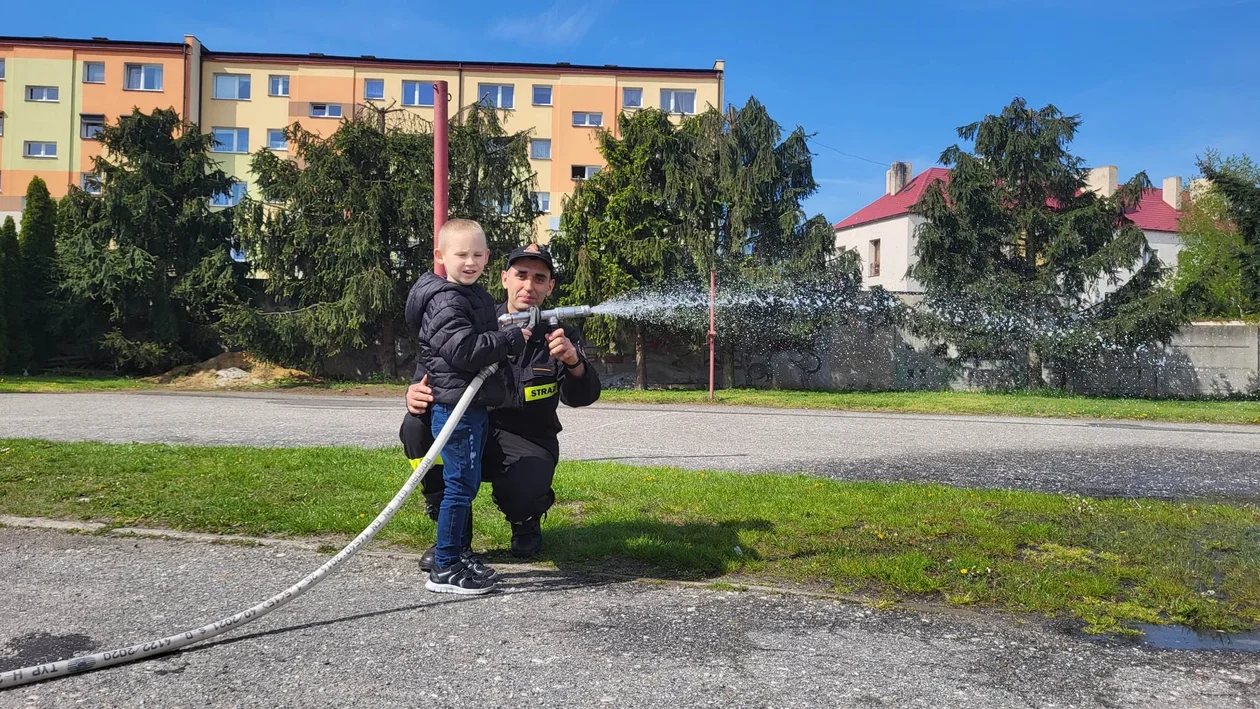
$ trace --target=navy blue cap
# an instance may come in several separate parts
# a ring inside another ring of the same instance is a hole
[[[555,273],[555,267],[551,256],[547,249],[536,244],[529,245],[515,248],[508,256],[507,261],[508,268],[516,261],[523,258],[529,258],[536,259],[543,262],[547,266],[553,277]]]

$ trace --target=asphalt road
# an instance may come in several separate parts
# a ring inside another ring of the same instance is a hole
[[[470,601],[424,592],[412,561],[375,556],[352,559],[346,569],[284,608],[232,633],[169,656],[1,691],[0,709],[84,706],[169,707],[810,707],[1260,707],[1260,656],[1240,652],[1156,650],[1133,644],[1091,640],[1033,620],[1018,623],[1000,615],[875,611],[858,605],[786,595],[619,582],[523,568],[508,571],[504,592]],[[327,558],[307,551],[0,528],[0,671],[155,639],[223,617],[285,587]]]
[[[963,417],[701,407],[598,405],[583,409],[562,409],[562,456],[569,460],[600,460],[750,472],[808,473],[841,479],[934,481],[961,486],[1010,488],[1115,496],[1260,498],[1260,427],[1107,421]],[[0,394],[0,437],[263,446],[346,445],[380,447],[398,446],[397,431],[404,412],[401,400],[282,394],[101,393],[97,394]]]

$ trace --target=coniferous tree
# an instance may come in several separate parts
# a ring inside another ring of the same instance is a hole
[[[1136,205],[1149,181],[1141,172],[1109,198],[1088,190],[1084,163],[1068,149],[1081,123],[1078,116],[1066,116],[1052,105],[1033,110],[1018,98],[999,113],[958,129],[959,137],[974,143],[974,153],[955,145],[945,150],[939,160],[951,168],[949,182],[930,185],[913,210],[927,220],[917,230],[916,262],[908,274],[925,286],[926,313],[918,324],[925,333],[955,345],[962,357],[1008,361],[1023,373],[1022,381],[1031,388],[1044,385],[1042,370],[1046,364],[1057,372],[1061,386],[1069,368],[1109,348],[1132,348],[1169,338],[1185,320],[1179,300],[1161,284],[1165,270],[1146,242],[1143,232],[1124,215]],[[1128,281],[1111,291],[1100,284],[1115,285],[1131,274]]]
[[[432,268],[433,138],[430,126],[411,120],[366,112],[342,124],[326,138],[294,124],[285,131],[290,144],[288,160],[270,151],[258,151],[251,164],[261,193],[245,200],[237,223],[253,267],[267,274],[265,288],[283,307],[267,311],[243,305],[226,310],[224,323],[231,341],[275,361],[317,369],[324,359],[345,349],[378,343],[381,365],[389,375],[395,372],[396,341],[406,332],[402,309],[409,289],[421,273]],[[493,258],[499,258],[533,236],[532,176],[527,158],[528,135],[505,132],[495,110],[477,103],[452,121],[449,134],[450,178],[450,217],[474,218],[484,225]],[[485,281],[497,280],[497,269],[489,267]]]
[[[1249,242],[1230,213],[1231,203],[1220,187],[1209,182],[1205,189],[1192,189],[1188,202],[1184,205],[1177,229],[1184,246],[1179,254],[1174,284],[1175,291],[1188,301],[1195,316],[1239,318],[1260,312],[1260,300],[1245,276],[1257,247],[1255,237]],[[1253,185],[1260,185],[1260,169],[1246,155],[1224,158],[1210,149],[1200,162],[1217,173],[1231,175]]]
[[[94,353],[120,370],[152,371],[213,353],[217,345],[216,316],[218,309],[240,298],[243,268],[232,259],[231,211],[211,210],[211,199],[231,191],[233,183],[209,155],[214,138],[179,118],[174,109],[159,109],[147,115],[137,110],[118,123],[106,126],[99,139],[104,149],[94,168],[103,189],[99,197],[73,189],[60,215],[61,238],[58,248],[63,290],[81,309],[76,319]]]
[[[21,258],[25,298],[22,328],[30,346],[29,366],[34,369],[42,369],[53,354],[55,343],[53,332],[55,293],[57,282],[56,255],[56,237],[57,207],[43,179],[34,176],[28,185],[20,235]]]
[[[25,367],[29,346],[22,324],[24,314],[21,258],[16,226],[13,218],[8,216],[0,229],[0,372],[20,372]]]

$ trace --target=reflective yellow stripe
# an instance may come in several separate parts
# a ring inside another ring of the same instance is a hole
[[[409,462],[413,471],[417,469],[423,458],[416,459],[409,459]],[[442,459],[440,454],[435,458],[434,465],[442,465]]]
[[[524,390],[526,402],[547,398],[555,395],[558,391],[559,383],[552,383],[530,387],[526,387]]]

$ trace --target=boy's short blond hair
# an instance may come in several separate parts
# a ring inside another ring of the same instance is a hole
[[[447,242],[447,237],[452,237],[458,235],[476,236],[480,238],[483,245],[488,245],[483,227],[476,221],[468,219],[453,219],[446,222],[438,232],[438,244],[435,245],[435,249],[441,249],[443,244]]]

